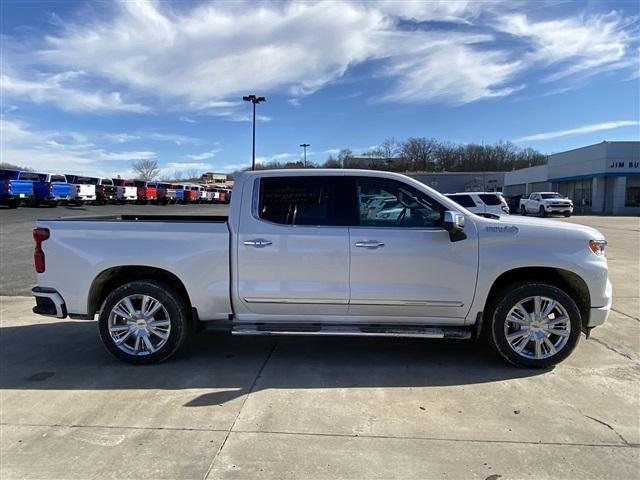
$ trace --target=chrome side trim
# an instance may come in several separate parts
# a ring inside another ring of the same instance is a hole
[[[348,300],[320,299],[307,299],[303,298],[299,299],[285,299],[279,298],[257,297],[244,297],[243,300],[247,303],[260,303],[283,304],[311,304],[334,305],[348,305]]]
[[[344,300],[304,298],[296,299],[271,298],[265,297],[244,297],[243,300],[247,303],[260,303],[283,304],[310,304],[333,305],[364,305],[387,306],[417,306],[440,307],[463,307],[465,303],[457,301],[433,301],[411,300],[378,300],[374,299],[368,300]]]
[[[440,307],[463,307],[465,303],[457,301],[446,301],[414,300],[406,300],[362,299],[363,300],[355,299],[351,299],[349,303],[351,305],[365,305],[388,306],[417,306]]]

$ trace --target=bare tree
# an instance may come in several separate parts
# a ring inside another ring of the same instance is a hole
[[[333,157],[334,156],[330,155],[329,156],[322,166],[324,168],[341,168],[341,162]]]
[[[342,149],[338,154],[338,161],[339,161],[342,168],[348,168],[349,158],[353,156],[353,153],[350,149],[346,148],[347,149]]]
[[[137,177],[143,180],[152,180],[159,175],[160,171],[157,160],[149,159],[141,159],[133,162],[132,167]]]
[[[179,170],[175,171],[173,176],[176,181],[181,181],[183,177],[183,172]]]
[[[190,169],[185,171],[185,177],[190,180],[199,179],[200,175],[199,170],[195,169]]]
[[[437,143],[434,139],[427,139],[423,137],[411,137],[402,144],[402,156],[409,162],[413,170],[417,170],[432,171],[434,167],[434,158],[433,158]]]

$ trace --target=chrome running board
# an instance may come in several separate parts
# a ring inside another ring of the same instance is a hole
[[[301,335],[348,336],[389,337],[445,339],[469,339],[472,335],[471,330],[462,328],[442,327],[403,326],[387,325],[329,325],[307,324],[242,324],[233,326],[231,333],[235,335],[280,335],[284,336]]]

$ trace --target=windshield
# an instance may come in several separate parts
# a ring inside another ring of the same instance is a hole
[[[563,196],[558,193],[544,193],[546,194],[541,194],[541,197],[544,199],[553,199],[560,198],[558,199],[564,198]]]

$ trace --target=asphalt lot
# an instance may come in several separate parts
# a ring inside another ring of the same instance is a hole
[[[639,479],[640,453],[640,222],[639,218],[575,217],[568,220],[595,226],[608,236],[610,273],[614,288],[614,310],[605,325],[596,329],[588,342],[584,338],[569,360],[550,371],[518,369],[508,366],[475,343],[408,339],[230,337],[205,331],[198,335],[169,363],[147,367],[133,367],[114,360],[99,343],[95,322],[51,320],[31,314],[32,299],[16,296],[0,296],[0,478],[376,478],[576,478]],[[1,211],[3,286],[15,277],[5,267],[31,265],[31,230],[34,218],[50,211]],[[167,207],[190,213],[220,213],[220,206]],[[121,207],[85,207],[89,210],[72,214],[122,213]],[[18,277],[21,293],[33,279]],[[128,207],[162,213],[162,207]],[[27,245],[6,245],[10,240]]]

